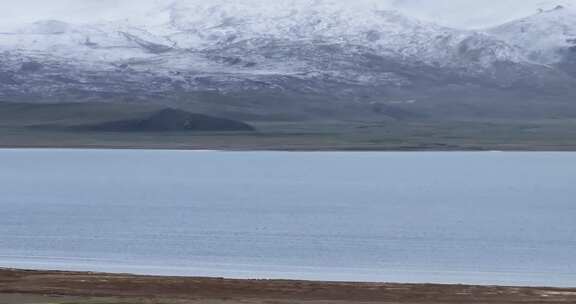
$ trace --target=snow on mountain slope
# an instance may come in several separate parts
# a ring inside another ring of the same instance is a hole
[[[565,6],[559,5],[552,9],[548,10],[541,10],[538,14],[505,24],[492,29],[488,32],[499,38],[520,49],[525,56],[531,61],[552,66],[569,74],[576,78],[576,7],[572,5]]]
[[[147,44],[150,48],[143,50],[151,53],[173,49],[199,50],[214,49],[242,41],[269,39],[297,42],[312,41],[319,43],[348,44],[369,47],[379,54],[440,65],[462,64],[468,61],[486,66],[496,61],[522,61],[521,57],[515,50],[500,42],[480,34],[446,28],[408,18],[392,11],[379,10],[368,6],[355,6],[334,0],[314,1],[302,0],[272,5],[256,0],[228,1],[213,1],[187,0],[178,2],[166,7],[162,7],[143,18],[136,18],[132,21],[111,22],[87,26],[75,26],[56,21],[43,21],[27,26],[12,37],[2,37],[1,45],[29,50],[49,50],[57,55],[85,57],[86,48],[132,48],[134,52],[122,58],[139,57],[143,46]],[[137,24],[142,19],[149,20],[144,24]],[[478,55],[470,57],[469,52]]]
[[[554,64],[560,62],[563,58],[565,51],[570,48],[576,48],[576,10],[572,7],[558,6],[550,10],[542,11],[538,14],[514,21],[505,24],[489,30],[489,32],[517,47],[523,50],[528,58],[537,62],[548,64]]]
[[[510,88],[548,89],[552,87],[570,87],[574,80],[558,70],[527,60],[521,46],[514,46],[504,41],[510,37],[494,32],[486,33],[448,28],[404,16],[373,0],[357,0],[363,3],[334,0],[297,0],[272,2],[257,0],[178,0],[169,5],[159,5],[144,15],[135,15],[121,20],[91,24],[71,24],[54,20],[40,21],[9,32],[0,33],[0,99],[7,100],[35,99],[53,101],[116,99],[156,100],[160,98],[177,101],[200,92],[214,92],[225,95],[248,95],[247,100],[256,100],[254,93],[265,99],[282,95],[288,101],[304,100],[303,96],[321,96],[321,100],[337,100],[359,102],[369,105],[417,99],[435,99],[427,95],[432,90],[446,90],[466,94],[471,86],[499,90]]]

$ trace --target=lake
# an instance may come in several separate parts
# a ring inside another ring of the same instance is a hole
[[[576,153],[500,153],[478,152],[419,153],[393,152],[193,152],[189,151],[13,149],[0,151],[0,267],[125,272],[144,274],[359,281],[416,282],[557,286],[576,287]]]

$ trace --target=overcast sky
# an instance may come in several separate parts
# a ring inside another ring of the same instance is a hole
[[[538,8],[551,8],[559,4],[576,4],[576,0],[372,0],[381,3],[389,2],[403,13],[449,26],[464,28],[479,28],[494,25],[535,13]],[[170,3],[174,0],[0,0],[0,26],[30,22],[45,19],[57,19],[70,22],[90,22],[120,18],[140,13],[151,7],[154,2]],[[262,0],[266,1],[291,1],[289,0]],[[335,1],[354,1],[352,0],[331,0]]]

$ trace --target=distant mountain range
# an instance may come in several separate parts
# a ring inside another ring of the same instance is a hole
[[[159,103],[205,113],[245,119],[362,118],[368,119],[461,118],[544,118],[576,116],[576,10],[560,6],[496,27],[479,31],[454,29],[404,16],[397,12],[372,9],[368,7],[336,6],[320,0],[313,6],[279,4],[251,7],[233,2],[188,0],[157,8],[146,16],[146,22],[136,22],[129,19],[96,24],[71,24],[56,20],[39,21],[0,34],[0,102],[78,102]]]

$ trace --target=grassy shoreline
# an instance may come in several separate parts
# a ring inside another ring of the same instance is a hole
[[[364,123],[253,123],[258,132],[234,132],[228,133],[206,132],[106,132],[40,129],[21,127],[0,127],[0,148],[71,148],[128,149],[216,150],[249,151],[259,150],[268,151],[495,151],[576,151],[576,122],[543,122],[535,125],[450,122],[438,122],[416,123],[400,122],[375,125]]]
[[[159,105],[143,104],[84,103],[78,104],[36,104],[0,103],[0,148],[73,148],[146,149],[218,150],[340,151],[568,151],[576,151],[576,119],[555,117],[550,118],[514,120],[506,119],[440,119],[417,118],[400,120],[387,118],[375,120],[323,118],[294,121],[272,120],[241,120],[251,126],[251,130],[233,131],[215,128],[208,131],[202,129],[192,130],[184,128],[161,128],[180,126],[171,124],[183,119],[177,115],[168,115],[157,121],[159,128],[94,128],[94,126],[109,126],[119,122],[148,121],[152,116],[171,111]]]

